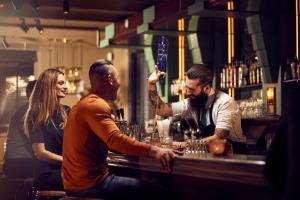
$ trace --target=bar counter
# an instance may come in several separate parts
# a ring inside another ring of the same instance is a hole
[[[111,168],[122,170],[124,175],[133,174],[147,180],[151,179],[154,182],[161,184],[165,182],[175,192],[177,197],[188,199],[194,199],[194,196],[200,193],[202,197],[206,197],[212,199],[224,198],[224,197],[232,199],[254,199],[271,199],[269,186],[263,174],[263,170],[265,163],[264,156],[246,155],[213,156],[210,154],[189,154],[177,157],[174,162],[172,174],[167,174],[162,168],[160,162],[152,158],[136,157],[113,153],[109,153],[108,162]],[[180,190],[178,190],[178,186],[180,186]]]

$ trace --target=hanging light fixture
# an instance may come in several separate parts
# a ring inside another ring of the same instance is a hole
[[[5,6],[3,0],[0,0],[0,8],[4,8]]]
[[[40,6],[38,2],[36,1],[38,0],[31,0],[31,4],[32,6],[35,10],[39,10],[40,8]]]
[[[35,19],[36,24],[35,25],[36,29],[38,30],[40,34],[43,34],[44,33],[44,29],[41,24],[40,21],[40,19]]]
[[[70,8],[68,0],[64,0],[63,3],[63,12],[65,15],[69,14],[70,10]]]
[[[20,26],[21,30],[23,30],[26,34],[28,32],[29,28],[30,27],[26,24],[25,19],[26,18],[20,18],[21,22]]]

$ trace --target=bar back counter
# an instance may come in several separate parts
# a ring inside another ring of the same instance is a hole
[[[221,157],[212,156],[211,154],[189,154],[176,158],[173,164],[173,172],[169,175],[163,170],[159,161],[149,158],[138,158],[114,153],[110,153],[108,160],[112,172],[122,175],[137,177],[153,183],[157,185],[161,185],[171,190],[177,199],[202,199],[206,198],[210,199],[244,199],[271,199],[271,191],[263,173],[264,163],[265,165],[264,156],[250,155],[232,155]]]

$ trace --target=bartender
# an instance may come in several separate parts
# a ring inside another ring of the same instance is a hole
[[[156,84],[161,76],[165,76],[165,72],[160,72],[156,66],[155,70],[148,79],[148,85],[150,102],[158,115],[165,117],[180,115],[184,117],[188,115],[194,119],[198,127],[200,135],[205,143],[209,143],[213,140],[220,139],[227,139],[232,145],[233,149],[233,153],[243,154],[247,153],[246,142],[245,144],[246,139],[242,132],[241,123],[241,116],[237,105],[233,98],[221,91],[215,90],[212,86],[213,74],[209,67],[199,64],[194,64],[186,73],[186,81],[185,79],[186,94],[187,98],[181,101],[173,103],[165,103],[159,96],[157,91]]]

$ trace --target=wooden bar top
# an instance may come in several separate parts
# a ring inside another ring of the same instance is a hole
[[[200,178],[233,182],[260,186],[267,186],[268,184],[263,173],[264,164],[265,166],[264,156],[246,155],[214,156],[208,153],[204,154],[188,154],[178,157],[174,160],[173,171],[170,175],[181,175]],[[109,166],[133,169],[144,171],[163,173],[167,173],[162,168],[160,162],[152,158],[127,156],[123,154],[118,154],[110,152],[108,158]]]

